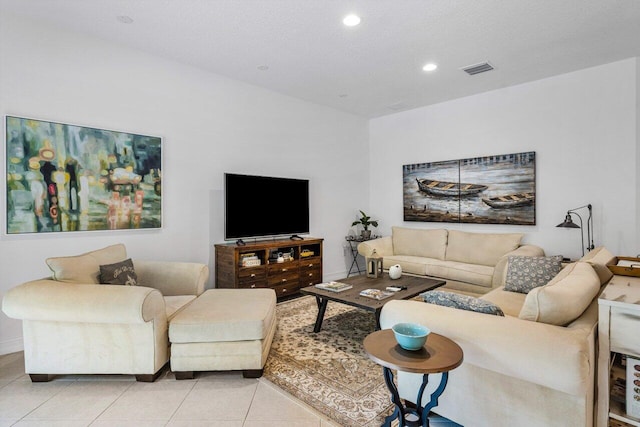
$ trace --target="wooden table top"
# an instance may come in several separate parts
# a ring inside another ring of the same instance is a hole
[[[385,303],[392,300],[400,300],[412,298],[424,292],[443,286],[446,282],[442,280],[433,279],[404,275],[397,279],[393,280],[385,273],[382,277],[374,278],[368,278],[365,274],[337,280],[338,282],[350,284],[354,288],[339,292],[334,292],[321,289],[311,286],[300,289],[301,293],[328,299],[371,311],[380,310]],[[395,293],[389,297],[381,300],[377,300],[359,295],[360,291],[371,288],[374,289],[384,290],[388,286],[406,286],[407,290],[402,290]]]
[[[385,367],[405,372],[425,374],[447,372],[461,365],[463,358],[463,352],[459,345],[450,339],[438,334],[430,333],[425,345],[422,349],[415,351],[406,350],[398,345],[391,328],[370,333],[364,340],[364,348],[370,359]]]

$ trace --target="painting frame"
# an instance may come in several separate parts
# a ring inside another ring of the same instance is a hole
[[[122,131],[16,115],[6,114],[4,118],[3,181],[5,192],[2,202],[3,217],[2,236],[53,235],[90,232],[159,230],[163,228],[164,200],[162,193],[164,139],[160,136],[128,131]]]
[[[403,221],[520,225],[536,225],[536,151],[482,156],[462,159],[420,163],[403,165]]]

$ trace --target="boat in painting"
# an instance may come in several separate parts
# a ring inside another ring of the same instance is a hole
[[[484,198],[482,199],[484,203],[495,209],[504,209],[532,205],[535,199],[535,193],[531,192],[525,192],[523,193],[516,193],[502,196],[498,196],[489,198]]]
[[[489,186],[478,184],[462,183],[458,183],[427,179],[416,179],[418,186],[420,190],[433,195],[450,197],[467,196],[476,194],[487,189]]]

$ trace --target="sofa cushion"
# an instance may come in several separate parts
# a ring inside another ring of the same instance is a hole
[[[600,279],[590,264],[581,262],[576,262],[567,266],[547,284],[541,287],[535,288],[528,293],[523,306],[519,315],[521,319],[562,326],[571,322],[580,316],[591,303],[600,290]]]
[[[99,265],[100,271],[99,280],[101,284],[125,285],[132,286],[137,286],[137,277],[132,260],[130,258],[117,263],[104,265]]]
[[[124,244],[116,244],[97,250],[74,256],[50,258],[46,259],[46,263],[53,273],[53,279],[59,281],[82,284],[99,284],[100,265],[110,264],[122,261],[127,258],[126,249]]]
[[[426,264],[430,259],[422,257],[415,256],[397,255],[389,256],[383,258],[383,268],[387,270],[392,266],[396,264],[400,265],[402,269],[402,272],[419,275],[425,275],[425,268]]]
[[[449,292],[435,290],[437,291],[429,291],[419,295],[428,303],[455,308],[465,310],[501,316],[504,316],[503,311],[496,305],[488,301],[470,296]]]
[[[465,263],[477,264],[495,267],[501,257],[507,253],[519,247],[523,234],[521,233],[503,233],[499,234],[481,233],[472,233],[453,230],[449,230],[445,259],[453,261],[457,261]]]
[[[444,261],[432,259],[425,259],[426,264],[425,269],[427,275],[431,276],[468,283],[490,288],[492,284],[494,268],[489,266],[474,264],[470,264],[452,261]]]
[[[193,301],[197,298],[195,295],[181,295],[177,296],[164,296],[166,314],[168,320],[170,320]]]
[[[607,266],[607,264],[613,263],[615,256],[604,247],[600,246],[590,251],[581,258],[580,261],[589,263],[594,268],[600,279],[601,284],[603,285],[609,281],[613,276],[613,274]]]
[[[401,255],[418,256],[443,260],[445,259],[445,253],[447,245],[447,237],[448,233],[446,229],[418,229],[398,227],[392,227],[392,238],[394,255]]]
[[[483,295],[480,298],[488,301],[500,307],[506,316],[518,317],[524,303],[526,295],[521,293],[515,292],[505,291],[503,287],[498,287]]]
[[[507,291],[524,293],[525,294],[537,287],[545,285],[559,273],[561,269],[562,255],[545,257],[513,256],[508,256],[508,265],[504,289]]]

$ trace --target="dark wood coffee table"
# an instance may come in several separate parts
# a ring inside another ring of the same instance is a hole
[[[324,290],[311,286],[299,290],[303,294],[315,296],[318,307],[318,313],[315,325],[314,332],[320,331],[328,302],[332,301],[349,305],[375,313],[376,329],[380,329],[379,320],[381,309],[386,302],[393,300],[404,300],[412,298],[424,292],[443,286],[447,282],[443,280],[403,275],[400,279],[391,280],[387,273],[381,277],[377,278],[369,278],[364,275],[341,279],[336,281],[343,283],[347,283],[353,286],[352,288],[341,292],[335,292]],[[385,290],[387,286],[404,287],[408,288],[400,291],[387,298],[380,300],[359,296],[360,291],[370,288],[374,289]]]

